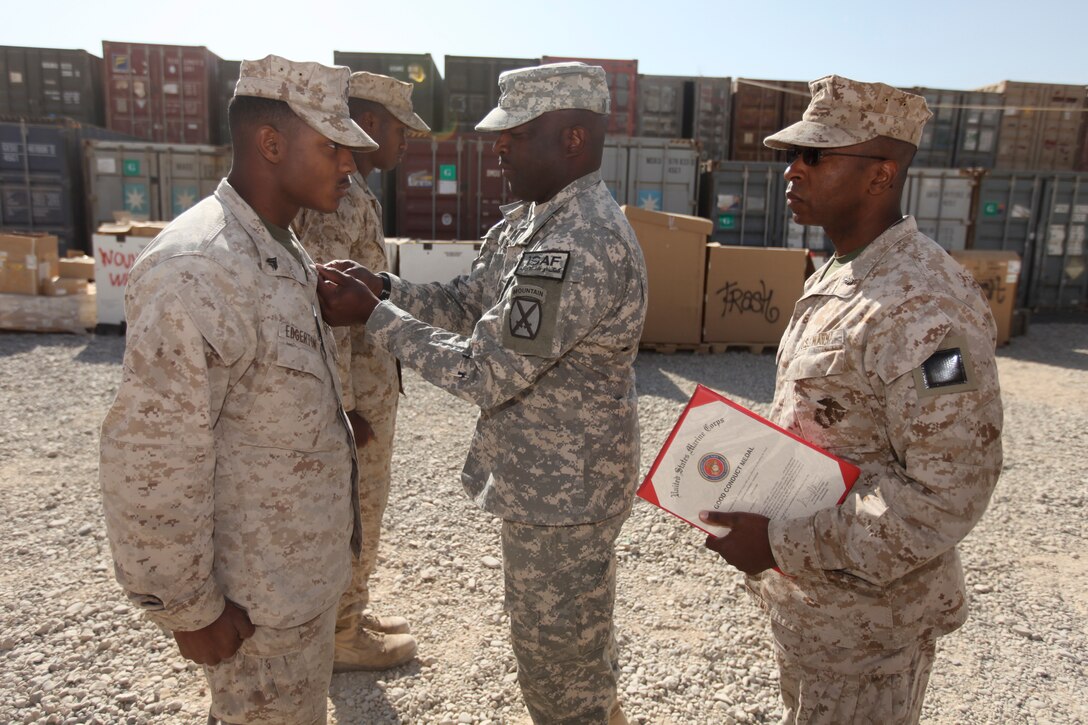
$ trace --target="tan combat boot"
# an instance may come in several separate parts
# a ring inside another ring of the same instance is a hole
[[[612,707],[609,716],[608,725],[630,725],[625,715],[619,702],[617,700]]]
[[[398,616],[380,616],[368,613],[359,616],[359,625],[371,631],[389,634],[408,634],[410,630],[409,624],[406,618]]]
[[[363,671],[381,671],[404,664],[412,659],[416,655],[417,647],[415,638],[409,634],[399,633],[386,633],[368,629],[358,624],[335,633],[334,672]]]

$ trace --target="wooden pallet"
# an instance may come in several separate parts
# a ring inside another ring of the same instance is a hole
[[[689,352],[696,355],[724,353],[729,350],[746,350],[753,354],[761,354],[765,351],[775,350],[778,345],[771,343],[713,342],[705,343],[653,343],[645,342],[640,344],[640,350],[665,354],[674,354],[680,352]]]

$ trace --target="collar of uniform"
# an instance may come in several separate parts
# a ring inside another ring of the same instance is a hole
[[[601,174],[598,169],[572,182],[562,189],[551,199],[546,202],[520,205],[524,210],[521,215],[528,215],[526,229],[523,233],[519,234],[519,243],[527,243],[533,236],[552,216],[563,208],[574,198],[589,189],[602,182]]]
[[[303,266],[277,241],[273,238],[256,212],[224,178],[215,191],[215,196],[231,213],[245,230],[256,247],[262,271],[269,275],[291,277],[303,285],[310,285],[310,270],[314,265],[312,260],[301,243],[295,238],[296,245],[302,254]]]
[[[817,281],[804,293],[806,297],[813,294],[830,295],[843,298],[852,296],[858,288],[860,281],[866,278],[887,254],[891,253],[901,239],[917,232],[917,223],[913,216],[907,215],[899,222],[892,225],[866,246],[858,257],[847,263],[838,273],[825,278],[823,273],[826,266],[834,263],[830,258],[812,278]]]

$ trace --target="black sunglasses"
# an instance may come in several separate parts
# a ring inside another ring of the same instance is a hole
[[[844,156],[858,158],[864,158],[885,161],[889,160],[888,158],[871,155],[855,154],[826,150],[821,148],[807,147],[792,147],[785,150],[786,161],[791,164],[799,157],[803,160],[806,165],[810,167],[814,167],[818,165],[822,157],[831,156]]]

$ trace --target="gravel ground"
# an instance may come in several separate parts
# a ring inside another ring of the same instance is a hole
[[[122,337],[0,334],[0,408],[5,412],[0,441],[0,721],[4,723],[203,723],[208,699],[199,670],[182,659],[171,641],[128,606],[113,578],[96,483],[98,427],[118,383]],[[1083,462],[1088,422],[1088,324],[1038,324],[999,353],[1006,409],[1005,470],[989,511],[962,547],[974,610],[966,627],[941,641],[923,720],[934,723],[1088,723],[1088,605],[1086,531],[1087,488]],[[420,644],[420,659],[388,673],[335,675],[329,701],[330,721],[337,723],[513,723],[526,717],[518,694],[502,605],[497,521],[474,508],[461,493],[458,475],[474,419],[473,408],[407,375],[382,563],[373,585],[379,611],[409,616]],[[617,610],[623,668],[620,686],[625,709],[634,723],[774,723],[778,715],[776,676],[763,619],[743,593],[741,576],[702,547],[703,535],[640,501],[620,536],[619,599]],[[637,364],[645,471],[697,381],[765,413],[773,391],[773,355],[732,352],[713,356],[642,354]]]

